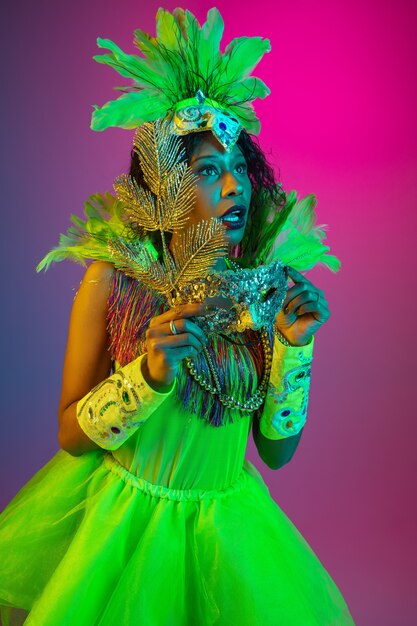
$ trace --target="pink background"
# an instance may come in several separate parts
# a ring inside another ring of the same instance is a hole
[[[341,589],[359,626],[410,626],[416,623],[416,499],[415,494],[417,418],[415,405],[416,267],[414,254],[416,219],[416,3],[409,1],[332,0],[242,3],[235,0],[217,1],[226,23],[224,44],[237,35],[269,35],[273,47],[256,72],[271,87],[272,95],[256,107],[263,122],[261,142],[280,174],[285,189],[317,194],[319,222],[330,224],[328,241],[344,265],[338,276],[319,268],[308,277],[326,292],[333,316],[317,335],[308,425],[293,461],[278,472],[267,469],[258,458],[251,442],[248,456],[261,470],[274,498],[301,531]],[[3,21],[2,133],[1,137],[3,293],[2,382],[1,500],[3,505],[57,450],[56,411],[70,305],[84,270],[67,262],[38,277],[33,268],[68,226],[70,211],[81,215],[83,202],[91,193],[110,189],[115,176],[128,168],[132,132],[117,130],[94,134],[89,128],[91,104],[102,104],[113,96],[111,88],[124,82],[111,69],[93,63],[96,36],[108,37],[132,53],[132,30],[138,26],[154,33],[154,16],[160,2],[39,1],[15,3]],[[189,0],[187,7],[202,20],[212,3]],[[178,3],[167,1],[164,8],[173,9]]]

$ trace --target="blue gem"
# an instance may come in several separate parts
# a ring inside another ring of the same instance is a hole
[[[281,415],[285,417],[289,415],[290,415],[291,411],[288,409],[284,410],[281,413]]]
[[[196,93],[196,98],[198,102],[200,105],[204,104],[205,98],[206,100],[204,93],[199,89]]]
[[[223,122],[220,122],[219,124],[219,128],[224,131],[225,130],[227,129],[227,125]]]

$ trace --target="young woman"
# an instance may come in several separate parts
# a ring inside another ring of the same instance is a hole
[[[88,267],[75,299],[71,315],[59,412],[59,442],[62,449],[17,495],[0,518],[0,601],[4,626],[22,609],[26,624],[44,626],[60,624],[77,625],[270,626],[345,625],[354,623],[339,590],[301,535],[275,503],[257,470],[244,457],[250,429],[262,460],[276,470],[292,458],[305,425],[314,334],[330,315],[324,294],[293,267],[277,262],[245,270],[260,250],[272,250],[262,239],[271,224],[281,221],[279,232],[285,231],[292,202],[275,184],[273,172],[231,105],[226,108],[217,89],[216,101],[184,93],[167,118],[179,122],[169,132],[180,145],[179,159],[162,172],[167,136],[162,142],[159,123],[128,113],[129,123],[138,126],[129,176],[116,182],[118,201],[101,200],[112,215],[106,221],[92,199],[88,207],[89,229],[78,243],[65,241],[55,254],[98,259]],[[199,50],[215,38],[221,19],[214,9],[201,30],[190,13],[177,10],[173,15],[159,11],[157,18],[161,40],[164,24],[176,29],[177,40],[154,41],[135,31],[155,72],[156,51],[165,63],[173,58],[177,44],[181,60],[193,40]],[[209,280],[204,276],[184,285],[179,303],[162,291],[166,276],[175,283],[178,268],[190,263],[198,242],[208,245],[200,230],[214,218],[224,243],[211,250]],[[185,182],[166,183],[175,167],[194,184],[183,228],[170,227],[180,219],[168,200]],[[106,41],[117,61],[132,70],[132,60]],[[205,297],[218,277],[220,300]],[[165,229],[152,226],[152,216],[158,215],[160,225],[172,209]],[[327,250],[315,233],[313,238],[321,260]],[[272,221],[265,222],[265,205],[272,207]],[[143,147],[150,135],[153,143],[147,154]],[[149,164],[158,162],[162,169],[152,173]],[[282,276],[293,284],[283,291]],[[270,306],[281,298],[272,318]],[[232,319],[235,309],[242,313],[238,321]],[[141,270],[142,282],[131,273]],[[192,234],[183,240],[184,227]],[[141,207],[149,203],[146,216]]]

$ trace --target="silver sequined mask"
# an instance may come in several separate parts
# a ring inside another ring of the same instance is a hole
[[[245,269],[229,270],[219,273],[211,273],[205,278],[187,285],[171,304],[174,305],[196,302],[203,302],[209,308],[206,316],[199,316],[195,321],[207,334],[220,332],[226,334],[236,332],[242,332],[247,329],[258,330],[273,323],[277,314],[281,310],[287,291],[287,267],[280,261],[276,261],[268,265],[264,265],[254,269]]]

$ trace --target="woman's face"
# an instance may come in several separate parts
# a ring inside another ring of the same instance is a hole
[[[190,159],[190,166],[198,178],[195,208],[190,214],[188,223],[198,223],[203,219],[220,218],[226,230],[226,235],[231,246],[236,245],[242,240],[248,216],[252,190],[245,159],[239,147],[236,144],[231,152],[226,152],[223,147],[211,133],[205,133],[204,137],[194,149]]]

